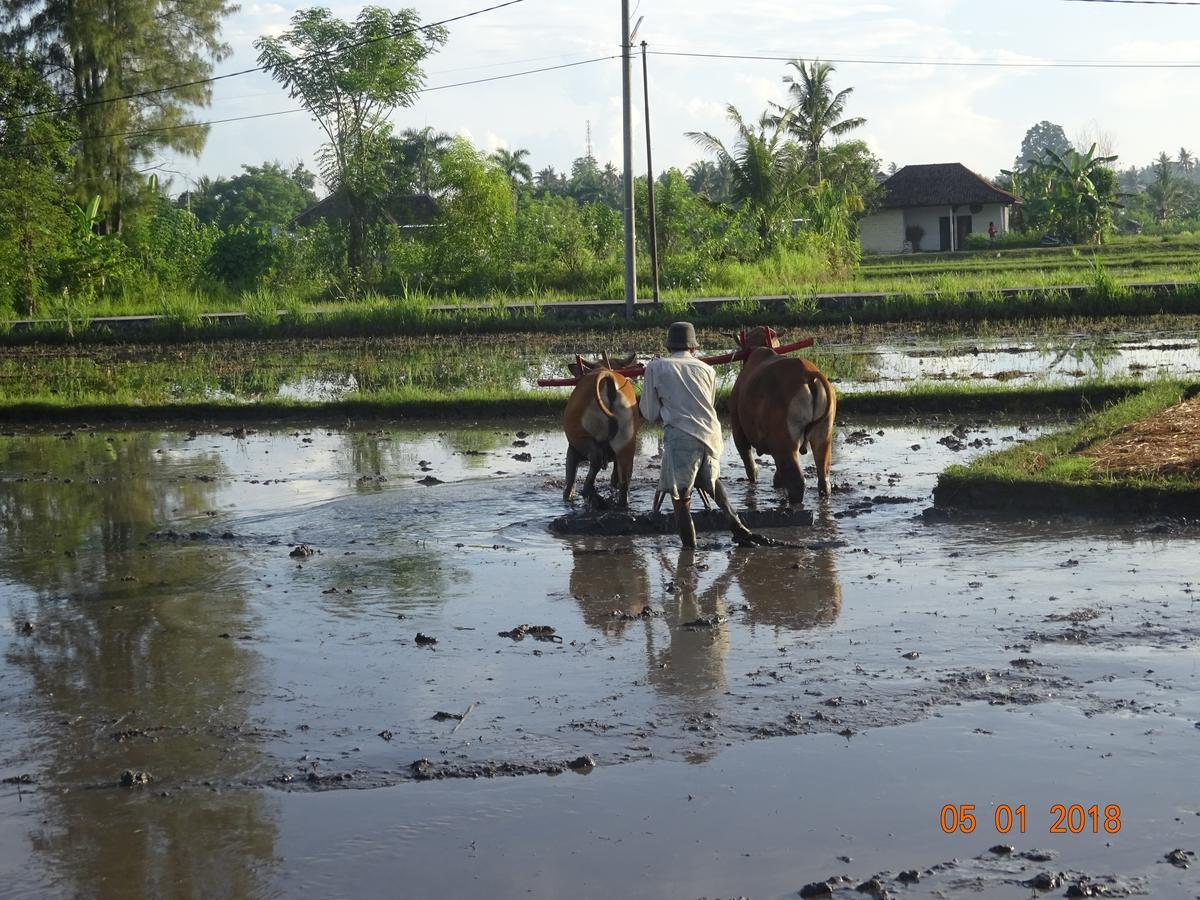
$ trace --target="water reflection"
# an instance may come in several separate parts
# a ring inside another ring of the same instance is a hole
[[[132,435],[115,438],[76,435],[0,439],[0,577],[6,581],[5,598],[13,622],[32,622],[32,634],[13,637],[4,664],[23,669],[31,690],[3,698],[28,729],[28,758],[15,762],[38,774],[43,810],[31,841],[55,890],[67,895],[112,898],[135,896],[245,896],[255,893],[261,871],[272,861],[275,829],[262,794],[246,791],[214,793],[207,789],[265,774],[250,699],[258,685],[257,656],[241,638],[254,628],[241,585],[248,578],[235,547],[214,542],[164,542],[153,537],[164,521],[201,516],[212,507],[216,482],[193,477],[196,466],[220,473],[220,459],[162,453],[157,435]],[[133,791],[115,786],[125,769],[152,773],[156,783]]]

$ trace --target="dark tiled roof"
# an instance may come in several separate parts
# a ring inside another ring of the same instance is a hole
[[[433,221],[438,211],[438,206],[435,199],[427,195],[408,195],[395,198],[388,208],[381,210],[382,217],[394,225],[427,225]],[[339,193],[333,193],[320,200],[313,206],[297,214],[292,221],[295,225],[310,226],[320,219],[344,220],[349,217],[349,206],[344,196]]]
[[[884,182],[881,188],[881,207],[886,208],[902,208],[993,203],[1012,204],[1020,202],[1017,197],[996,187],[959,163],[906,165]]]

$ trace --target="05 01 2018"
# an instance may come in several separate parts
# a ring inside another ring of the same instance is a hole
[[[1048,834],[1117,833],[1121,830],[1121,810],[1119,805],[1111,804],[1101,807],[1097,804],[1086,806],[1079,804],[1052,804],[1047,818]],[[939,824],[943,833],[971,834],[979,825],[975,804],[946,804],[941,808]],[[1028,809],[1026,805],[996,804],[992,810],[992,824],[996,833],[1005,834],[1015,831],[1022,834],[1026,833]]]

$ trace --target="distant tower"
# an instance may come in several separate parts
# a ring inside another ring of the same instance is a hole
[[[586,157],[590,159],[593,158],[593,154],[591,134],[590,120],[587,120],[586,125]]]

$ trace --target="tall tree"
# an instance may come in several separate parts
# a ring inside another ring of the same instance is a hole
[[[1062,127],[1047,120],[1043,120],[1029,128],[1021,144],[1020,154],[1015,161],[1014,169],[1018,171],[1028,170],[1031,165],[1044,159],[1048,150],[1060,156],[1073,149],[1071,143]]]
[[[25,62],[0,59],[0,302],[27,315],[36,315],[40,299],[45,295],[71,225],[61,200],[72,163],[68,151],[74,135],[71,125],[48,115],[29,115],[54,106],[56,100],[36,71]]]
[[[727,115],[736,132],[736,141],[731,148],[709,132],[689,132],[688,137],[716,156],[718,163],[730,170],[732,186],[731,196],[735,205],[748,209],[754,219],[758,235],[765,249],[771,249],[777,240],[796,192],[797,170],[794,147],[788,142],[784,127],[777,117],[764,114],[756,124],[747,123],[734,105],[727,105]]]
[[[1186,178],[1190,178],[1193,170],[1196,164],[1196,160],[1193,154],[1185,148],[1180,147],[1178,158],[1178,163],[1181,170]]]
[[[1096,155],[1096,148],[1093,144],[1085,154],[1069,149],[1060,154],[1050,149],[1024,173],[1016,172],[1014,181],[1027,201],[1030,227],[1046,227],[1062,234],[1075,242],[1099,242],[1106,230],[1110,227],[1118,189],[1118,177],[1110,165],[1117,157]],[[1040,220],[1033,217],[1035,209],[1042,211],[1044,217]]]
[[[532,182],[533,174],[531,166],[525,161],[531,151],[523,148],[512,150],[505,148],[499,148],[490,155],[489,159],[500,168],[515,185],[527,185]]]
[[[104,229],[119,231],[125,206],[137,195],[145,179],[138,171],[163,148],[198,155],[208,134],[204,127],[177,127],[192,122],[190,108],[209,105],[212,87],[206,82],[159,92],[159,87],[203,80],[212,73],[212,63],[227,57],[230,48],[220,40],[220,20],[238,7],[224,0],[189,0],[185,4],[145,0],[93,3],[70,0],[1,0],[0,5],[0,50],[27,52],[69,112],[79,133],[73,179],[76,197],[82,204],[99,195],[105,215]],[[146,91],[146,96],[116,99]]]
[[[416,10],[404,8],[394,13],[382,7],[365,6],[353,22],[341,21],[321,7],[298,11],[291,20],[292,27],[277,37],[265,36],[255,42],[261,64],[302,103],[321,126],[330,142],[321,151],[322,174],[330,188],[343,194],[349,210],[347,252],[350,269],[361,272],[365,258],[367,223],[375,211],[373,199],[383,194],[390,127],[386,118],[391,109],[413,105],[424,82],[423,61],[447,40],[447,31],[439,26],[421,26]]]
[[[392,138],[393,150],[392,155],[400,165],[399,180],[405,181],[405,190],[412,193],[428,195],[433,191],[433,186],[438,176],[441,156],[449,149],[453,139],[452,135],[427,126],[421,129],[407,128],[400,132],[398,137]]]
[[[819,183],[822,178],[821,147],[828,136],[838,137],[863,126],[867,120],[861,117],[844,118],[845,106],[854,88],[846,88],[834,94],[830,79],[836,67],[818,60],[810,64],[798,59],[788,62],[797,74],[784,76],[784,82],[789,85],[788,105],[772,104],[776,112],[773,120],[782,126],[800,142],[806,164],[810,166],[815,175],[814,182]]]
[[[243,172],[231,178],[208,179],[177,199],[176,205],[188,207],[202,223],[214,223],[225,229],[236,225],[284,226],[299,213],[316,202],[317,198],[312,189],[313,175],[301,163],[290,172],[276,162],[266,162],[262,166],[242,165]]]
[[[1146,193],[1154,205],[1155,215],[1160,223],[1174,216],[1182,196],[1182,185],[1173,175],[1173,162],[1168,154],[1164,151],[1158,155],[1153,166],[1154,180],[1147,188]]]

